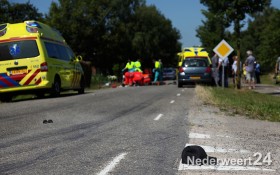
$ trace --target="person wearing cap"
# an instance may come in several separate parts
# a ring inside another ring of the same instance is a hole
[[[249,50],[245,53],[247,53],[248,57],[247,57],[245,62],[246,68],[246,78],[248,82],[249,88],[250,89],[254,89],[255,87],[255,60],[256,60],[254,56],[253,57],[253,52],[250,50]]]

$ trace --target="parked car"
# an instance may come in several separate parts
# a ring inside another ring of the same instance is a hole
[[[176,69],[174,68],[163,68],[163,79],[166,80],[176,80]]]
[[[202,83],[211,84],[212,82],[212,73],[211,64],[208,58],[209,57],[189,57],[184,60],[181,67],[179,67],[178,78],[178,87],[182,87],[185,84],[191,84]]]

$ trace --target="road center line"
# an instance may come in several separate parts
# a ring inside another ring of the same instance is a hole
[[[177,96],[180,96],[182,94],[177,94]]]
[[[169,102],[171,103],[171,104],[175,102],[175,100],[173,100]]]
[[[160,119],[163,115],[164,114],[159,114],[154,120],[156,121]]]
[[[118,163],[123,159],[124,159],[127,154],[128,153],[123,153],[119,155],[112,160],[102,171],[97,174],[98,175],[106,175],[113,170]]]

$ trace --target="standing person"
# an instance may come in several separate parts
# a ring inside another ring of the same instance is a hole
[[[228,66],[229,62],[228,57],[223,58],[225,59],[219,58],[219,61],[217,69],[219,72],[219,85],[224,87],[228,87]],[[224,74],[224,78],[222,81],[223,73]],[[224,85],[222,85],[222,83],[224,80]],[[223,68],[224,66],[224,70],[223,72]]]
[[[218,55],[217,54],[213,54],[215,55],[211,58],[212,66],[212,77],[214,80],[216,86],[219,86],[218,82],[219,80],[219,72],[217,68],[218,67],[219,59]]]
[[[245,62],[246,68],[246,78],[249,84],[249,89],[254,89],[255,87],[255,71],[254,67],[255,57],[253,56],[253,52],[250,50],[249,50],[246,52],[248,56]]]
[[[157,82],[159,80],[160,68],[160,62],[154,59],[153,61],[154,63],[154,70],[153,68],[154,76],[154,81],[152,82]]]
[[[235,88],[236,83],[237,71],[237,61],[238,57],[236,55],[234,56],[233,57],[233,61],[234,61],[232,65],[232,70],[233,80],[233,84]]]
[[[260,65],[258,61],[255,61],[255,69],[256,83],[259,84],[261,83],[260,79],[261,69]]]

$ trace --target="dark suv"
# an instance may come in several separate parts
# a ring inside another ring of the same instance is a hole
[[[211,84],[212,82],[212,72],[210,59],[207,57],[191,57],[187,58],[184,58],[186,59],[182,62],[182,66],[180,68],[179,66],[178,79],[178,87],[182,87],[185,84],[191,84],[200,83]]]

